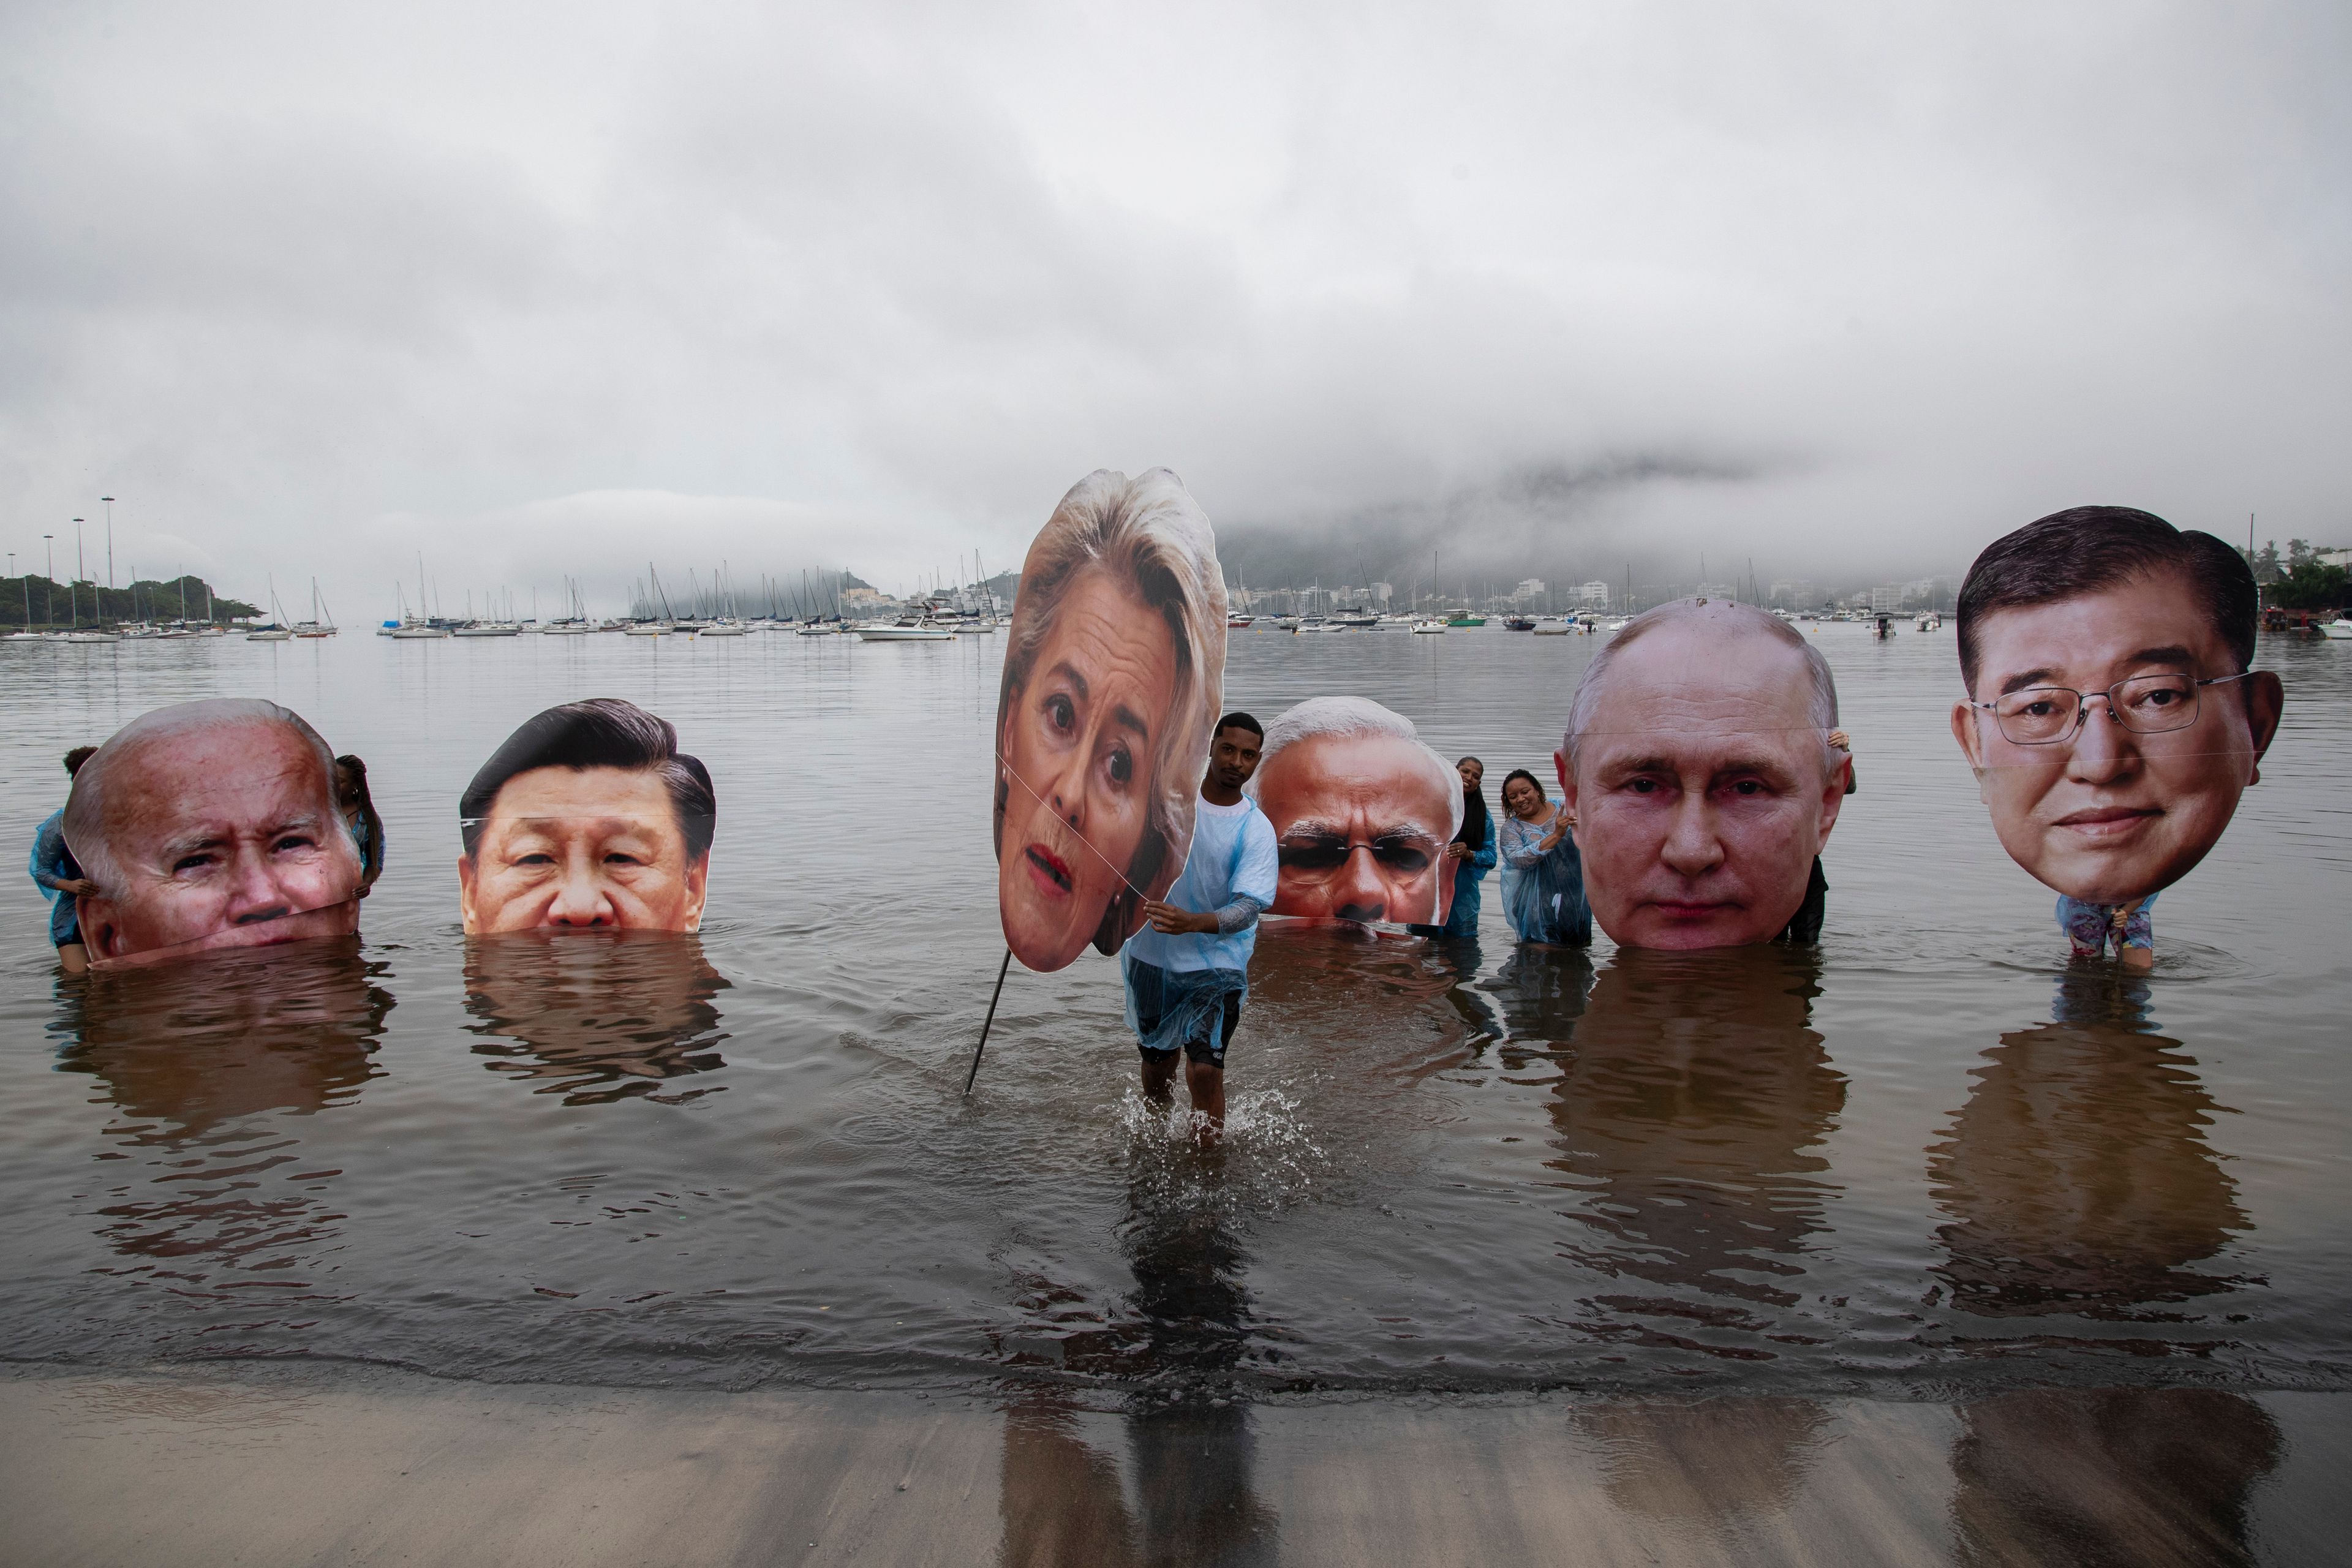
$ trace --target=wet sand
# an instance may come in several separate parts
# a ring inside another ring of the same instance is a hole
[[[1832,1400],[1590,1401],[1556,1395],[1497,1405],[1400,1401],[1272,1407],[1202,1405],[1119,1415],[1069,1407],[1049,1390],[992,1399],[894,1393],[714,1393],[468,1384],[374,1373],[331,1379],[182,1370],[158,1373],[17,1374],[0,1381],[0,1559],[13,1563],[2314,1563],[2333,1558],[2350,1514],[2339,1482],[2352,1465],[2352,1402],[2344,1395],[2171,1390],[2028,1390],[1965,1405]]]

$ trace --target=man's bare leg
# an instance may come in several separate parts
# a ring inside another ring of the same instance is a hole
[[[1225,1097],[1223,1069],[1215,1064],[1188,1059],[1186,1064],[1187,1082],[1193,1110],[1207,1121],[1212,1137],[1223,1131],[1225,1119]]]
[[[1143,1093],[1147,1100],[1156,1105],[1164,1106],[1171,1104],[1174,1079],[1178,1064],[1182,1058],[1181,1052],[1172,1052],[1161,1058],[1143,1058],[1141,1064]]]
[[[67,974],[80,974],[89,968],[86,944],[77,942],[60,945],[57,950],[60,964]]]

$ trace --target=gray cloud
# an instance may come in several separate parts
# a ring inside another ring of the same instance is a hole
[[[570,572],[615,593],[648,554],[749,573],[842,560],[887,586],[977,549],[1009,563],[1067,483],[1095,466],[1177,468],[1249,570],[1359,550],[1398,575],[1434,540],[1503,574],[1614,555],[1758,557],[1767,572],[1951,569],[1995,533],[2058,505],[2106,498],[2199,524],[2352,540],[2345,468],[2352,112],[2339,89],[2352,29],[2341,6],[2114,4],[2028,12],[1823,4],[1748,8],[1216,6],[1118,16],[1076,6],[414,6],[366,16],[287,5],[13,6],[0,20],[0,488],[22,539],[118,495],[118,558],[207,570],[234,588],[317,573],[344,602],[373,611],[421,547],[444,583],[548,584]]]

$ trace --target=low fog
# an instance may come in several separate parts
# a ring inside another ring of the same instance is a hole
[[[2059,506],[2113,500],[2224,533],[2352,543],[2351,356],[2352,12],[2340,5],[1262,6],[484,5],[10,5],[0,20],[0,501],[17,564],[112,495],[117,579],[194,571],[248,598],[271,573],[289,603],[315,574],[347,623],[390,610],[393,581],[548,595],[569,575],[612,611],[650,559],[668,578],[728,563],[739,584],[842,565],[887,591],[1013,565],[1061,491],[1092,468],[1175,468],[1217,522],[1230,568],[1253,584],[1408,577],[1434,548],[1442,579],[1729,575],[1855,580],[1958,573],[1983,542]]]

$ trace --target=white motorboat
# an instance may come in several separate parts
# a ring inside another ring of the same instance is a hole
[[[1229,614],[1226,624],[1229,629],[1246,629],[1254,623],[1255,617],[1247,614],[1234,613]]]
[[[520,635],[520,626],[513,623],[493,622],[474,622],[450,628],[450,635],[458,637],[512,637]]]
[[[927,622],[916,622],[880,626],[858,626],[854,630],[862,642],[950,642],[955,634],[951,629]]]
[[[1412,635],[1444,635],[1448,628],[1446,624],[1443,619],[1433,618],[1424,618],[1412,624],[1411,630]]]
[[[748,634],[749,628],[741,622],[724,617],[701,626],[697,635],[706,637],[742,637]]]
[[[115,633],[93,630],[78,630],[65,633],[59,640],[66,642],[85,644],[99,643],[114,643],[121,640],[121,637]]]
[[[998,629],[996,621],[991,619],[982,621],[966,621],[956,624],[951,629],[953,636],[966,636],[994,635]]]
[[[1574,622],[1546,619],[1538,621],[1533,628],[1533,636],[1568,636],[1579,629]]]
[[[630,623],[621,627],[624,635],[631,637],[658,637],[674,629],[655,622]]]
[[[259,642],[275,642],[291,640],[294,635],[290,628],[278,626],[265,626],[249,631],[245,640]]]
[[[2318,628],[2323,636],[2331,640],[2352,640],[2352,619],[2339,616],[2333,621],[2322,624]]]

